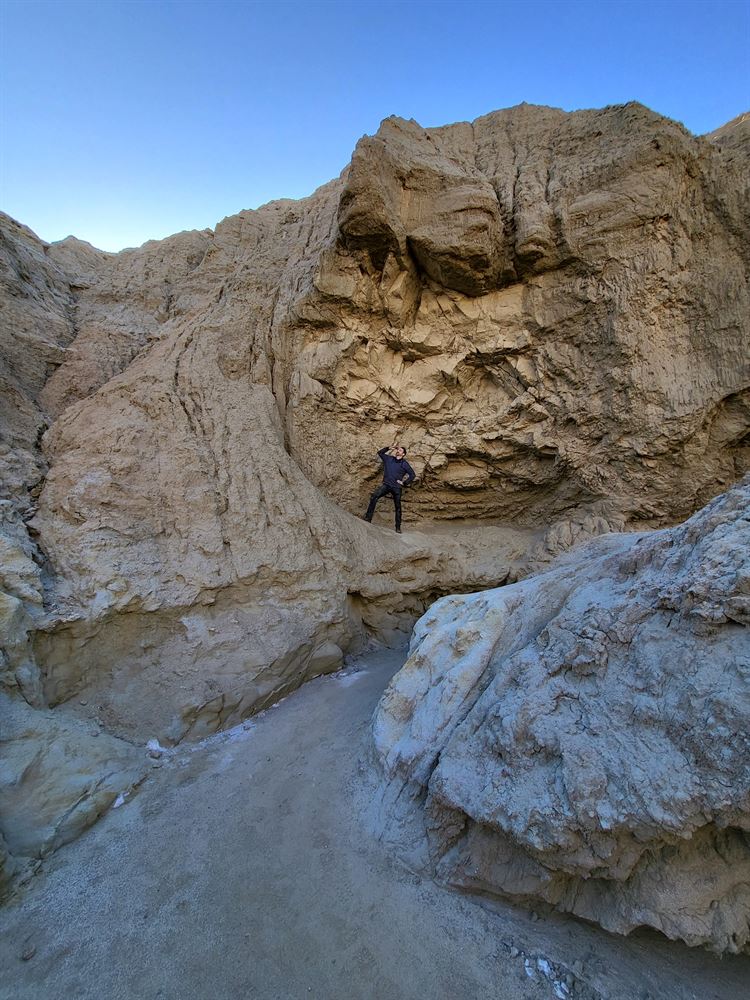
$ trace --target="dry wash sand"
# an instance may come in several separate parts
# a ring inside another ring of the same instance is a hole
[[[308,1000],[429,1000],[591,998],[614,1000],[740,1000],[748,995],[750,960],[717,958],[647,933],[623,939],[557,914],[542,914],[536,920],[525,910],[503,902],[490,907],[449,892],[402,869],[368,833],[362,820],[362,792],[373,779],[366,765],[370,715],[390,675],[400,666],[404,653],[376,651],[350,662],[345,673],[313,682],[245,726],[173,755],[135,797],[48,861],[21,898],[2,910],[0,997],[9,1000],[146,1000]]]

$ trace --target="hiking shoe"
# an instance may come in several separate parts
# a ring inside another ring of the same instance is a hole
[[[400,528],[397,528],[395,529],[396,533],[401,534],[402,532]]]

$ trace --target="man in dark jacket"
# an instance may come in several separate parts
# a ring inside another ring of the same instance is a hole
[[[371,522],[378,500],[389,494],[393,497],[395,508],[395,529],[397,533],[401,533],[401,493],[402,487],[412,482],[415,477],[413,469],[405,459],[406,449],[399,444],[395,443],[390,447],[384,447],[377,453],[383,464],[383,484],[371,494],[369,505],[364,519]]]

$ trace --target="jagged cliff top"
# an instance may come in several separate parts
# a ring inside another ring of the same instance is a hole
[[[425,132],[438,134],[468,125],[472,126],[497,123],[503,119],[545,117],[552,121],[562,121],[570,116],[594,116],[624,108],[640,109],[649,119],[670,123],[688,135],[693,135],[680,123],[660,115],[639,102],[633,101],[623,105],[613,105],[600,109],[583,109],[571,112],[555,107],[524,102],[514,106],[489,112],[474,120],[427,128]],[[744,112],[711,132],[702,137],[722,147],[745,146],[748,140],[750,112]],[[27,234],[47,246],[71,249],[80,249],[85,252],[93,250],[100,254],[112,255],[71,234],[63,239],[46,243],[28,228],[1,211],[0,216],[8,222],[23,228]],[[216,227],[199,230],[183,230],[161,240],[147,240],[138,247],[125,248],[119,253],[127,253],[162,243],[177,236],[190,233],[210,234],[215,232]],[[246,209],[242,212],[256,211],[275,205],[284,207],[305,200],[280,198],[263,204],[256,209]],[[389,123],[418,124],[414,119],[405,119],[397,115],[391,115],[382,120],[378,133]],[[341,177],[346,177],[348,166],[342,172]],[[227,216],[223,221],[234,216]]]

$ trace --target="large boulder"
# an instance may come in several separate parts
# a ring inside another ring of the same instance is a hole
[[[147,769],[147,757],[144,750],[102,732],[96,726],[66,714],[32,708],[22,701],[0,692],[3,752],[0,761],[0,860],[3,848],[9,852],[12,864],[22,869],[78,836],[121,796],[125,796],[142,781]]]
[[[692,944],[735,953],[748,947],[750,936],[750,481],[719,497],[679,527],[649,534],[606,535],[562,557],[543,573],[502,589],[438,600],[415,627],[408,662],[391,682],[375,713],[374,738],[385,787],[373,815],[383,835],[398,849],[448,883],[470,891],[545,902],[624,934],[643,924]]]

